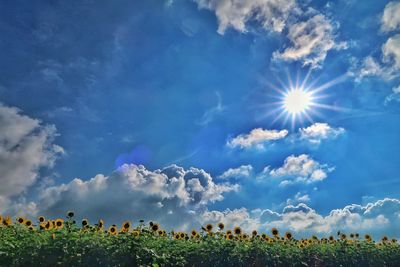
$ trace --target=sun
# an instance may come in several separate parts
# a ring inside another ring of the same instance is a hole
[[[312,103],[312,97],[311,93],[308,92],[301,88],[296,88],[291,90],[284,94],[284,99],[283,104],[286,111],[291,114],[294,115],[305,112],[311,105]]]

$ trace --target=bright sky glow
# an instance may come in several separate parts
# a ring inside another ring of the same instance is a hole
[[[312,98],[310,93],[307,92],[301,88],[297,88],[288,92],[284,97],[284,107],[286,111],[292,114],[297,114],[306,111],[310,106],[312,102]]]

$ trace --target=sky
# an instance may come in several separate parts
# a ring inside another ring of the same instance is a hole
[[[209,223],[223,222],[229,227],[240,226],[245,229],[267,231],[272,227],[292,231],[299,236],[311,233],[326,235],[338,231],[367,233],[400,237],[400,15],[400,1],[234,0],[195,0],[103,1],[86,0],[73,3],[62,1],[2,1],[0,5],[0,215],[62,217],[67,210],[74,210],[78,218],[87,218],[93,222],[101,218],[110,223],[119,223],[127,219],[136,223],[141,219],[158,221],[166,228],[186,230]]]

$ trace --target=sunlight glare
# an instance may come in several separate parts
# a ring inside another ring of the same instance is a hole
[[[287,112],[294,115],[306,111],[309,107],[312,101],[312,99],[311,94],[300,88],[296,88],[291,90],[285,94],[284,99],[284,107]]]

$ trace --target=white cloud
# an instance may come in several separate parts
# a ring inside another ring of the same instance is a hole
[[[288,198],[286,202],[287,205],[299,203],[305,203],[310,201],[311,200],[309,195],[307,194],[303,194],[299,192],[298,191],[292,200],[292,198]]]
[[[228,140],[227,145],[232,148],[238,147],[243,148],[248,148],[256,146],[258,148],[263,148],[264,143],[277,140],[282,139],[287,136],[288,132],[287,130],[271,130],[258,128],[251,130],[250,134],[242,134],[232,139]]]
[[[381,29],[383,32],[387,32],[395,30],[399,28],[400,26],[400,15],[399,17],[400,11],[400,2],[396,2],[392,1],[394,2],[389,2],[385,7],[383,14],[381,18]]]
[[[251,176],[253,171],[253,167],[250,165],[243,165],[237,168],[230,168],[224,172],[224,173],[219,176],[218,177],[218,178],[223,179],[236,178],[247,177]]]
[[[214,11],[219,23],[218,30],[218,34],[224,34],[227,28],[231,27],[240,32],[246,32],[246,23],[249,21],[257,21],[265,30],[276,32],[282,32],[286,24],[290,13],[296,13],[298,8],[295,0],[193,0],[198,4],[199,8],[202,8]]]
[[[303,203],[296,205],[289,205],[284,208],[281,213],[275,212],[268,209],[264,210],[255,210],[251,212],[244,208],[233,210],[228,209],[222,212],[213,211],[204,213],[202,220],[205,223],[211,222],[216,223],[220,221],[224,222],[230,228],[238,225],[247,231],[255,229],[262,231],[268,231],[273,227],[277,227],[282,232],[289,230],[293,232],[297,236],[311,235],[315,233],[319,235],[335,235],[338,230],[348,233],[372,234],[374,238],[379,238],[383,235],[395,236],[399,237],[400,227],[400,200],[394,199],[386,198],[364,206],[352,204],[340,209],[333,210],[326,216],[320,214]]]
[[[309,184],[321,181],[327,178],[328,173],[333,171],[335,167],[331,167],[326,164],[321,164],[308,156],[310,155],[302,154],[298,156],[292,155],[286,158],[282,167],[270,170],[270,168],[266,167],[263,172],[263,175],[268,177],[281,179],[280,184],[281,186],[285,186],[297,183],[302,183]]]
[[[389,40],[382,46],[383,62],[390,65],[393,68],[397,71],[400,69],[400,34],[397,34],[387,39]]]
[[[338,50],[347,48],[347,43],[335,43],[335,34],[336,28],[333,23],[322,14],[318,14],[305,21],[289,25],[288,38],[293,46],[287,47],[283,52],[275,51],[272,58],[287,61],[302,61],[304,66],[309,65],[314,68],[319,67],[326,57],[329,50],[335,49]]]
[[[93,221],[102,218],[115,222],[122,221],[126,219],[135,220],[143,219],[148,220],[158,220],[166,227],[187,227],[186,223],[192,225],[197,221],[196,213],[204,211],[207,204],[222,200],[224,193],[238,190],[238,185],[227,183],[215,183],[210,175],[203,170],[195,168],[184,169],[175,165],[170,166],[160,170],[151,171],[140,165],[129,165],[125,164],[108,176],[99,174],[89,180],[85,181],[77,178],[68,183],[59,185],[45,187],[39,193],[39,198],[30,204],[33,208],[29,211],[20,209],[15,205],[23,206],[18,202],[8,206],[10,208],[5,212],[22,215],[35,215],[42,214],[46,216],[59,216],[69,210],[74,210],[77,216],[86,217]]]
[[[386,97],[385,101],[385,105],[386,105],[393,101],[400,102],[400,85],[396,87],[395,86],[392,90],[392,93]]]
[[[59,146],[52,144],[56,135],[56,128],[52,125],[42,125],[40,121],[21,114],[19,109],[12,107],[8,107],[0,104],[0,181],[1,185],[0,190],[0,196],[5,197],[13,196],[22,192],[36,181],[38,177],[38,173],[41,168],[51,168],[58,155],[63,154],[64,150]]]
[[[300,139],[306,140],[312,143],[314,143],[319,144],[322,140],[329,139],[334,139],[341,135],[345,133],[345,129],[340,127],[339,128],[335,128],[326,123],[315,123],[310,126],[305,128],[300,128],[299,131],[300,135]]]

